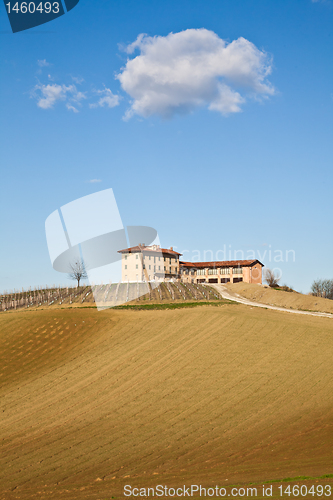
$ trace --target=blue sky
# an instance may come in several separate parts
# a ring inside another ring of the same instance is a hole
[[[333,278],[332,183],[333,42],[332,37],[333,5],[332,1],[224,1],[103,1],[81,0],[71,12],[47,24],[25,32],[11,34],[4,6],[0,14],[1,58],[1,209],[0,290],[56,283],[68,283],[67,277],[52,270],[46,243],[44,225],[49,214],[64,204],[93,192],[112,187],[125,225],[147,225],[157,228],[163,247],[175,246],[189,261],[220,256],[227,250],[226,258],[254,253],[267,267],[282,269],[281,282],[307,293],[314,278]],[[131,46],[141,33],[147,35],[135,47]],[[177,60],[183,73],[181,81],[177,81]]]

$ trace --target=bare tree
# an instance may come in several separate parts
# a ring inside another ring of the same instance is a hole
[[[329,299],[333,299],[333,280],[328,279],[324,279],[323,282],[324,296]]]
[[[311,294],[315,296],[322,296],[322,293],[321,280],[316,280],[312,283],[311,288]]]
[[[77,286],[79,287],[81,278],[82,279],[87,279],[88,277],[85,266],[83,260],[78,260],[69,264],[70,271],[68,274],[68,278],[77,281]]]
[[[270,287],[278,287],[278,285],[280,278],[277,278],[274,273],[271,269],[267,268],[265,271],[265,280]]]
[[[311,290],[312,295],[320,297],[328,298],[329,299],[333,299],[333,279],[330,280],[328,279],[324,280],[316,280],[312,283]]]

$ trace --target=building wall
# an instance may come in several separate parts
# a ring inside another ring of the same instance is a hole
[[[144,255],[144,262],[147,273],[149,277],[149,280],[153,280],[156,273],[160,275],[161,274],[162,274],[161,278],[163,278],[164,270],[164,260],[162,252],[154,253],[156,252],[152,253],[151,253]]]
[[[122,281],[125,282],[129,281],[130,282],[145,281],[146,279],[142,264],[142,258],[149,280],[164,280],[177,279],[179,276],[179,257],[176,255],[163,254],[160,250],[156,249],[156,251],[152,251],[141,253],[142,252],[130,253],[122,253]]]
[[[193,272],[189,271],[189,274],[181,274],[181,280],[185,282],[204,283],[221,283],[234,282],[235,279],[243,278],[243,274],[238,272],[235,274],[232,267],[228,268],[226,267],[227,271],[222,273],[221,268],[216,269],[216,274],[210,274],[208,268],[197,270]]]
[[[169,275],[172,276],[178,276],[179,274],[179,258],[176,256],[163,254],[163,261],[164,271],[167,277]]]
[[[262,265],[258,263],[255,264],[255,265],[251,267],[251,280],[248,282],[253,283],[262,284]]]
[[[220,268],[216,269],[217,274],[209,274],[209,268],[205,268],[203,273],[201,275],[202,269],[199,270],[200,274],[198,274],[198,270],[194,271],[190,269],[186,270],[189,272],[181,274],[181,281],[188,283],[231,283],[243,281],[249,283],[262,283],[262,264],[257,263],[252,266],[246,266],[239,268],[227,267],[227,273],[222,273]]]
[[[138,253],[130,253],[126,254],[122,254],[122,282],[132,281],[134,282],[138,281],[142,281],[142,276],[143,272],[141,255]]]
[[[255,265],[245,267],[243,268],[244,278],[244,282],[262,284],[262,265],[258,263],[253,264]]]

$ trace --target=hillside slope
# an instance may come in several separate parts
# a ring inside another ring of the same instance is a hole
[[[310,295],[306,295],[295,292],[288,292],[267,287],[260,286],[256,284],[242,283],[228,284],[224,285],[230,292],[239,294],[242,297],[269,305],[307,311],[313,311],[329,313],[333,313],[333,300],[323,298]]]
[[[123,497],[124,484],[136,486],[199,484],[208,485],[266,481],[302,475],[319,476],[332,473],[333,397],[332,359],[333,349],[333,322],[327,318],[302,317],[239,305],[226,305],[219,307],[202,306],[198,308],[160,311],[138,311],[79,309],[9,312],[0,315],[0,412],[1,416],[0,499],[101,499]]]

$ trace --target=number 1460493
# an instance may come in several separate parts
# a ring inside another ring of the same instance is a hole
[[[11,14],[12,12],[21,13],[23,14],[28,13],[32,14],[37,13],[43,14],[44,13],[49,14],[47,13],[51,13],[58,14],[60,9],[59,2],[46,2],[8,2],[6,5],[8,14]]]
[[[284,487],[282,485],[278,487],[281,497],[286,495],[291,496],[306,496],[310,495],[314,496],[324,496],[328,497],[332,495],[332,490],[331,485],[313,485],[309,487],[305,485],[296,485]]]

